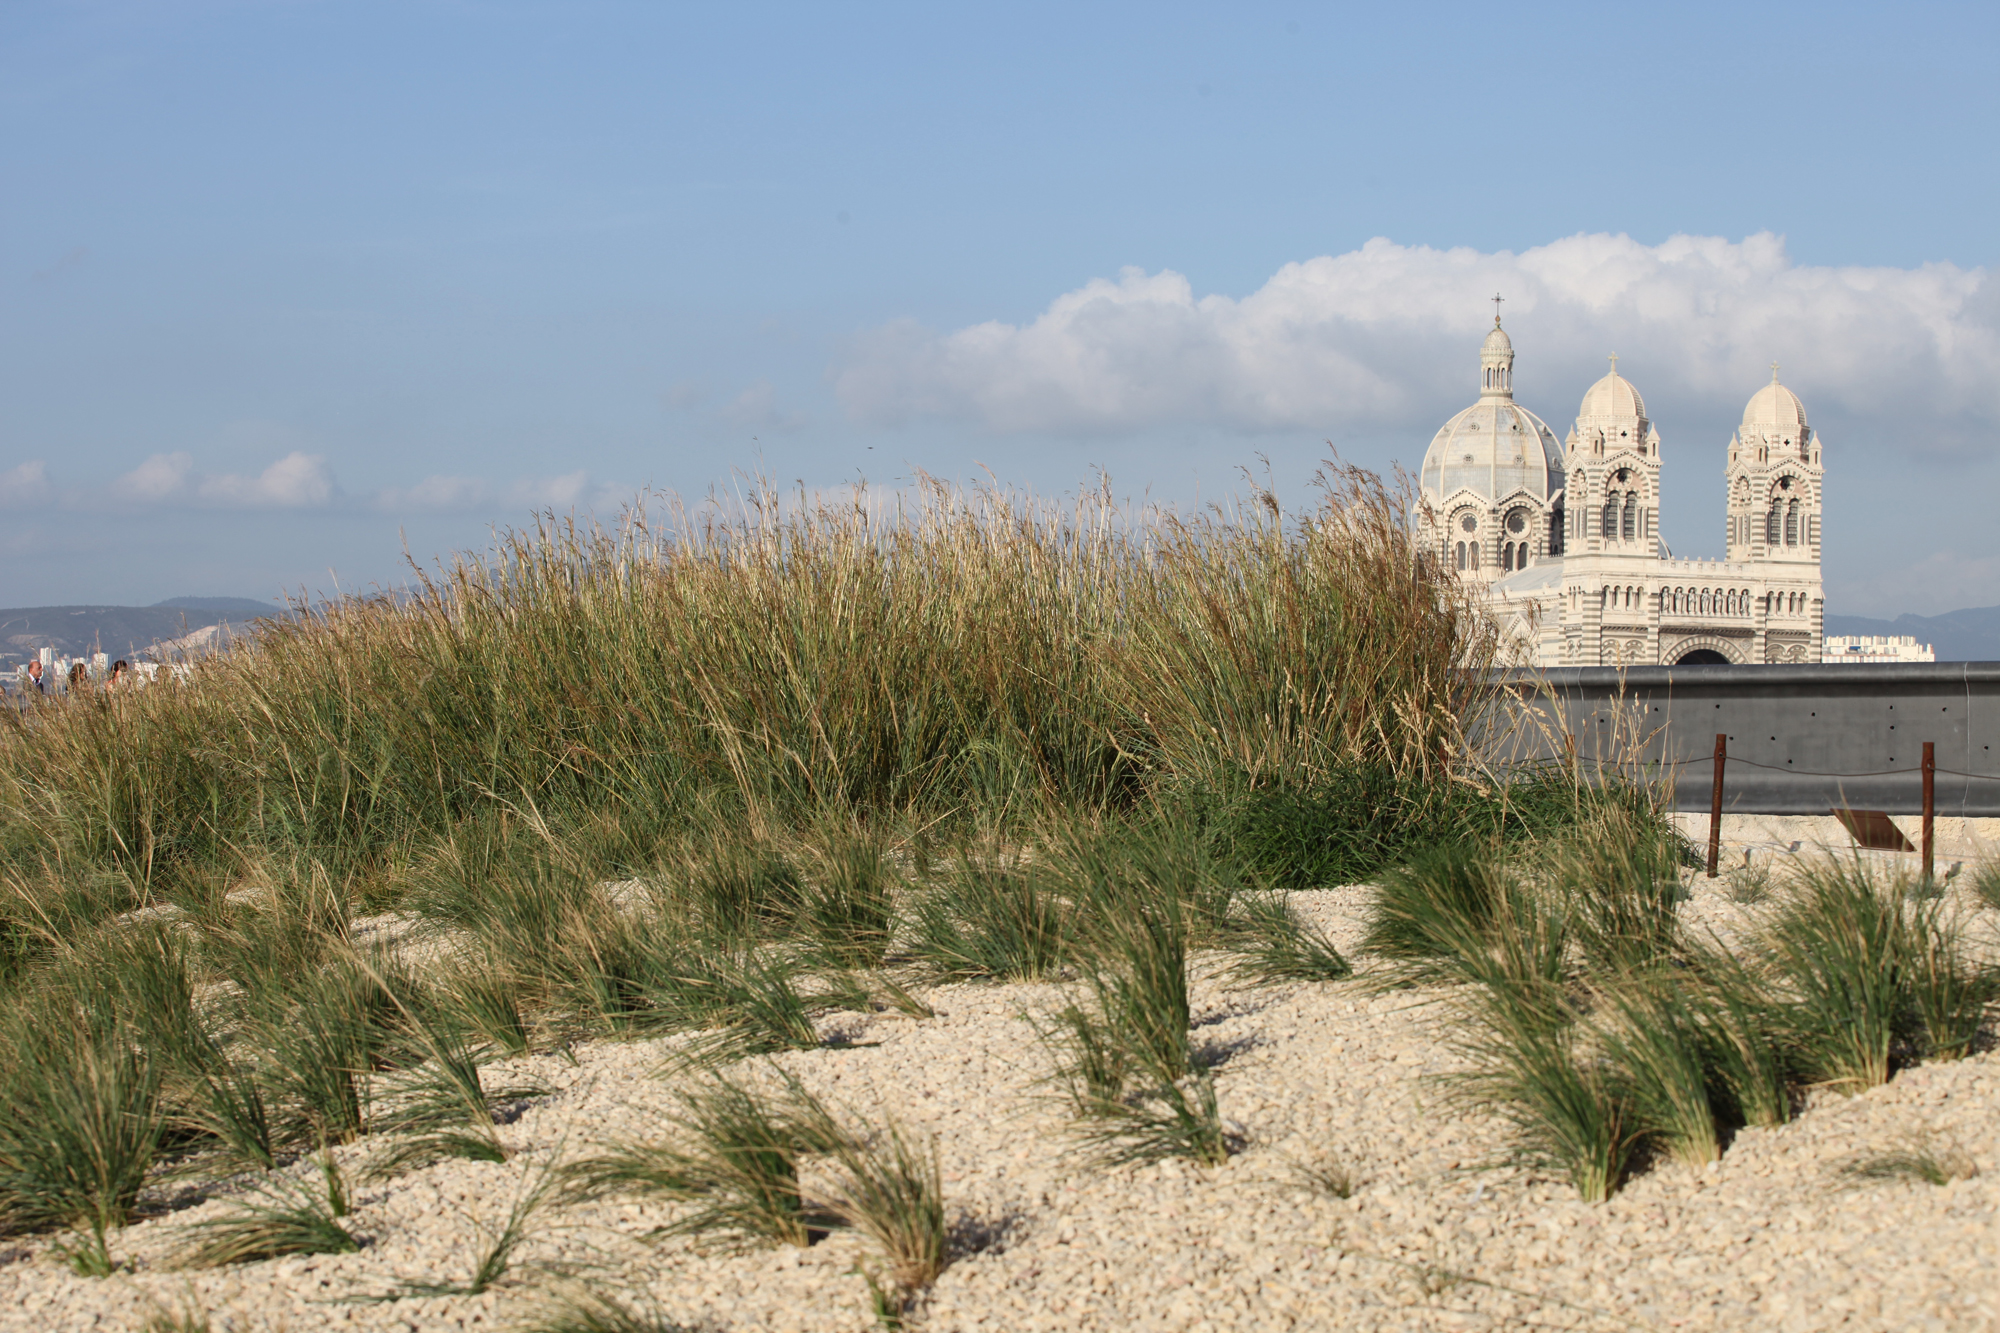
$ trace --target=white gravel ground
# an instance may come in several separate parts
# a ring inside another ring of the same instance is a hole
[[[1197,987],[1198,1036],[1217,1053],[1220,1106],[1247,1144],[1226,1166],[1096,1170],[1077,1158],[1027,1018],[1057,996],[1049,986],[948,986],[922,991],[936,1017],[836,1017],[848,1046],[781,1058],[810,1088],[861,1120],[892,1117],[937,1139],[962,1250],[911,1322],[934,1330],[1145,1329],[2000,1329],[2000,1054],[1903,1071],[1887,1086],[1853,1098],[1822,1094],[1791,1125],[1741,1134],[1709,1171],[1656,1165],[1604,1205],[1585,1205],[1562,1183],[1513,1167],[1490,1168],[1510,1144],[1502,1121],[1453,1109],[1433,1076],[1453,1070],[1438,993],[1374,993],[1353,982],[1230,989],[1210,981]],[[226,1197],[155,1215],[114,1237],[123,1269],[108,1280],[72,1276],[42,1238],[0,1244],[0,1330],[139,1329],[160,1312],[202,1312],[217,1330],[508,1328],[565,1283],[656,1306],[687,1326],[768,1330],[873,1328],[863,1240],[840,1233],[809,1249],[706,1252],[692,1242],[645,1240],[670,1207],[611,1204],[539,1212],[508,1278],[482,1296],[385,1299],[400,1283],[463,1282],[488,1235],[547,1164],[610,1138],[658,1136],[672,1091],[657,1075],[667,1042],[603,1043],[494,1068],[495,1079],[536,1078],[552,1089],[503,1130],[520,1154],[504,1165],[446,1162],[358,1192],[359,1254],[259,1262],[214,1272],[176,1268],[189,1223],[227,1210]],[[1946,1185],[1849,1183],[1841,1165],[1916,1137],[1967,1151],[1981,1174]],[[1334,890],[1294,900],[1350,952],[1358,935],[1359,890]],[[1683,911],[1725,933],[1746,913],[1704,879]],[[1299,1164],[1341,1167],[1356,1181],[1347,1200],[1297,1187]],[[1984,945],[2000,934],[2000,912],[1975,916]]]

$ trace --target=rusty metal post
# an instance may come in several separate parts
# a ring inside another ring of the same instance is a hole
[[[1921,775],[1922,779],[1922,819],[1921,846],[1924,880],[1927,886],[1932,882],[1934,873],[1934,819],[1935,751],[1934,742],[1923,742]]]
[[[1726,734],[1718,733],[1715,740],[1713,780],[1707,863],[1707,877],[1713,878],[1717,876],[1720,845],[1720,825],[1723,803],[1723,790],[1726,753]]]

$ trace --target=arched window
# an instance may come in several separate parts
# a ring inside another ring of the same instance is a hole
[[[1463,572],[1467,567],[1467,553],[1466,544],[1461,541],[1456,544],[1456,567]]]
[[[1602,525],[1601,534],[1603,538],[1607,540],[1615,538],[1617,533],[1618,506],[1615,497],[1607,499],[1602,512]]]
[[[1503,572],[1511,572],[1513,568],[1513,542],[1503,543],[1501,558]]]
[[[1779,544],[1780,538],[1781,512],[1780,507],[1774,504],[1767,514],[1765,544],[1770,547],[1775,547]]]
[[[1798,502],[1794,500],[1788,503],[1785,521],[1785,546],[1797,546],[1799,537],[1798,522]]]
[[[1624,499],[1622,525],[1622,538],[1629,541],[1636,539],[1637,511],[1636,497],[1628,493]]]
[[[1470,568],[1475,571],[1480,568],[1480,544],[1475,541],[1468,545]]]
[[[1518,569],[1526,569],[1531,562],[1531,553],[1528,544],[1522,542],[1517,548],[1516,565]]]

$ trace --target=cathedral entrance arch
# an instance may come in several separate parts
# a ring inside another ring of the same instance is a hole
[[[1747,646],[1716,635],[1691,635],[1669,646],[1661,653],[1661,660],[1668,665],[1739,665],[1745,662],[1744,651]]]

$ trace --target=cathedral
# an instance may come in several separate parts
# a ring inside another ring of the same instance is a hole
[[[1421,547],[1476,586],[1502,629],[1505,659],[1542,666],[1674,664],[1818,663],[1822,658],[1821,443],[1798,397],[1774,378],[1751,397],[1729,446],[1723,476],[1727,558],[1719,560],[1676,558],[1660,539],[1659,498],[1662,440],[1636,387],[1619,373],[1614,355],[1609,373],[1587,391],[1565,441],[1513,398],[1513,346],[1497,317],[1480,350],[1480,398],[1440,428],[1423,458],[1416,524]]]

